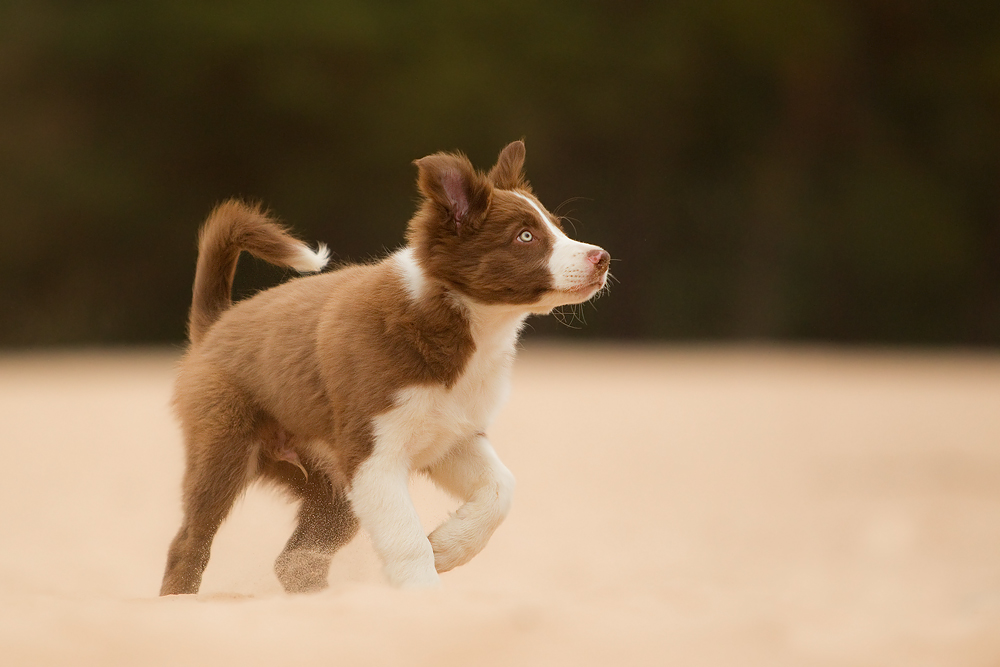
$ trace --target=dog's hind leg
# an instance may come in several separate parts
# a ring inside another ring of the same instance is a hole
[[[307,474],[294,469],[291,464],[271,460],[264,462],[262,473],[269,478],[282,482],[301,500],[297,527],[275,563],[275,572],[286,591],[290,593],[314,592],[326,588],[330,563],[335,552],[353,538],[358,530],[358,523],[344,492],[331,483],[327,474],[311,465],[307,460],[299,463],[309,470]]]
[[[185,473],[183,500],[184,517],[182,525],[170,546],[160,595],[197,593],[210,555],[211,544],[218,529],[236,500],[256,474],[256,445],[248,433],[231,435],[211,441],[189,442],[187,466]]]

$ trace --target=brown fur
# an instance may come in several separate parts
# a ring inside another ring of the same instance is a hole
[[[524,145],[517,141],[504,150],[488,176],[475,170],[464,156],[439,153],[417,161],[422,202],[408,228],[407,239],[429,280],[420,300],[412,300],[395,264],[385,261],[292,280],[231,306],[230,294],[237,258],[242,249],[279,265],[288,265],[299,243],[259,208],[231,200],[214,210],[202,229],[189,326],[191,345],[179,367],[174,402],[188,450],[183,490],[184,521],[170,548],[161,594],[197,593],[215,533],[237,497],[258,477],[278,483],[301,501],[297,528],[275,565],[280,581],[289,592],[324,588],[332,552],[352,538],[358,527],[345,495],[354,471],[373,449],[372,418],[388,410],[397,392],[406,385],[439,383],[451,387],[475,350],[468,317],[452,291],[485,303],[529,304],[550,286],[545,270],[546,244],[540,241],[514,261],[510,237],[539,225],[525,205],[503,189],[516,188],[530,194],[522,172]]]

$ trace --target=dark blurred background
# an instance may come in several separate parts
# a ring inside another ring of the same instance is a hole
[[[261,199],[307,239],[327,241],[339,260],[367,260],[399,245],[415,200],[413,160],[434,151],[461,149],[485,170],[508,140],[526,138],[529,178],[546,206],[575,220],[576,237],[609,248],[618,285],[584,312],[588,324],[575,332],[549,318],[532,320],[533,334],[626,339],[808,341],[889,344],[1000,345],[1000,1],[776,0],[397,2],[370,0],[310,2],[72,2],[4,0],[0,17],[0,342],[7,346],[181,342],[194,267],[196,228],[214,204],[233,195]],[[238,289],[241,295],[282,279],[282,273],[242,260]]]

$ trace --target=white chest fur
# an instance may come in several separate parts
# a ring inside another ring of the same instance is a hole
[[[411,471],[427,467],[445,455],[450,448],[485,431],[508,396],[510,368],[513,360],[518,334],[525,315],[505,309],[479,306],[471,309],[472,333],[476,348],[459,379],[449,388],[439,385],[415,385],[399,390],[393,408],[373,420],[376,447],[380,454],[398,458]]]

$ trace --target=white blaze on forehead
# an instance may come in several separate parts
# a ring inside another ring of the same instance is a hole
[[[533,199],[516,191],[511,191],[514,195],[528,203],[553,235],[554,241],[548,265],[554,281],[554,287],[558,290],[570,290],[582,287],[593,282],[593,264],[587,258],[587,253],[599,247],[579,242],[571,239],[551,221],[549,217]]]
[[[529,204],[534,210],[542,222],[546,225],[550,232],[554,234],[557,240],[557,242],[560,237],[568,240],[568,238],[558,227],[553,224],[549,218],[537,203],[527,196],[517,192],[510,191],[516,196]]]

